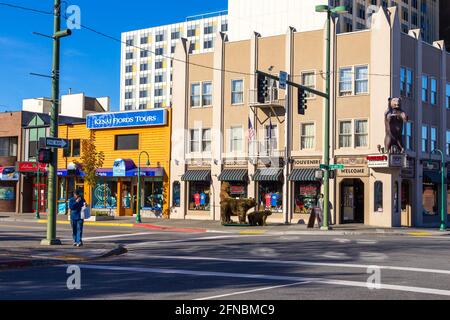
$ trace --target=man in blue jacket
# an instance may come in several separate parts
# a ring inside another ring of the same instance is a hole
[[[69,200],[69,207],[71,211],[71,223],[73,234],[74,246],[79,247],[83,246],[82,238],[83,230],[83,225],[84,221],[81,216],[81,211],[84,205],[85,205],[85,201],[82,196],[82,191],[78,190],[74,193],[74,197]]]

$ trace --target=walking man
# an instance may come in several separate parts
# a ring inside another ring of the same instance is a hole
[[[69,207],[71,211],[71,223],[73,234],[74,246],[79,247],[83,246],[82,238],[84,221],[81,216],[81,210],[85,205],[85,201],[80,190],[74,192],[74,197],[69,200]]]

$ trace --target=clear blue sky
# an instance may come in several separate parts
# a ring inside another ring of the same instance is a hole
[[[30,72],[45,74],[51,74],[52,50],[52,40],[31,34],[35,31],[51,36],[53,28],[53,16],[45,15],[0,6],[0,112],[20,109],[22,98],[49,97],[51,94],[51,79],[30,76]],[[61,94],[67,93],[70,87],[74,93],[83,92],[90,96],[110,96],[113,109],[117,110],[119,106],[120,66],[120,44],[82,29],[76,30],[72,36],[62,40],[61,71]],[[75,0],[67,2],[81,7],[82,24],[119,38],[121,32],[176,22],[184,21],[187,16],[227,9],[227,0],[168,0],[164,1],[142,0]],[[0,0],[0,1],[47,11],[52,11],[53,0]]]

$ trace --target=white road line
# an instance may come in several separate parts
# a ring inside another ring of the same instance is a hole
[[[291,284],[285,285],[276,286],[261,288],[252,290],[237,292],[226,294],[209,297],[194,299],[194,301],[201,301],[217,299],[227,297],[252,293],[264,291],[289,287],[312,283],[308,281],[309,282],[299,282]]]
[[[106,239],[113,239],[118,238],[133,237],[138,236],[155,234],[155,232],[146,232],[144,233],[139,233],[123,234],[115,235],[103,236],[91,237],[87,238],[83,238],[83,241],[90,241]],[[66,241],[73,240],[71,239],[63,239],[64,242],[64,240]]]
[[[176,275],[183,275],[205,277],[237,278],[241,279],[285,281],[290,282],[312,282],[320,284],[324,284],[341,286],[358,287],[368,289],[368,282],[349,281],[333,279],[284,276],[257,274],[227,273],[221,272],[199,271],[175,269],[144,268],[92,265],[78,265],[82,269],[112,271],[134,272],[141,273],[163,274]],[[416,293],[429,294],[443,296],[450,296],[450,290],[446,290],[396,285],[380,284],[380,290],[387,290],[409,292]],[[61,267],[67,268],[67,265]]]
[[[194,261],[207,261],[222,262],[245,263],[261,263],[270,264],[289,265],[312,266],[326,267],[345,268],[354,268],[367,270],[368,268],[373,267],[373,264],[355,264],[333,263],[320,263],[303,261],[275,260],[249,259],[214,258],[212,257],[197,257],[167,256],[141,255],[143,258],[144,256],[148,259],[164,259],[171,260]],[[428,273],[441,274],[450,275],[450,270],[417,268],[390,266],[376,266],[383,270],[405,271],[409,272]]]

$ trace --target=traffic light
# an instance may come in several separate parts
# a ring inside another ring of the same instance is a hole
[[[305,115],[305,113],[308,107],[307,104],[307,93],[304,91],[300,89],[298,89],[298,114],[303,115]]]
[[[257,102],[263,104],[267,102],[269,98],[269,90],[270,88],[269,83],[269,79],[263,75],[259,74],[258,73],[257,80],[257,87],[258,85],[257,94]]]
[[[39,150],[38,161],[39,163],[48,164],[52,163],[52,153],[51,149],[41,149]]]

